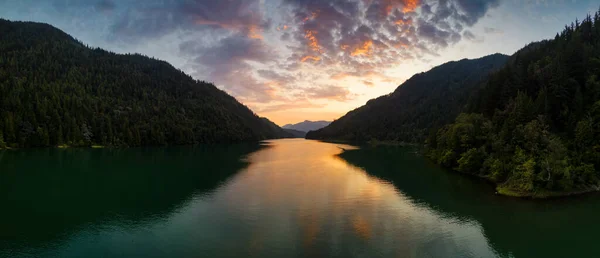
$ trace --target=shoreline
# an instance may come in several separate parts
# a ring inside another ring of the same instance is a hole
[[[416,147],[420,146],[423,144],[405,142],[393,141],[381,141],[377,140],[363,141],[351,141],[345,140],[327,139],[313,139],[305,138],[303,139],[309,140],[313,140],[328,143],[337,143],[353,145],[362,146],[360,145],[383,146],[391,146],[408,147],[406,146]]]
[[[302,138],[278,138],[274,139],[268,139],[252,141],[231,142],[229,143],[224,142],[220,143],[217,142],[213,143],[207,143],[185,144],[159,145],[152,145],[130,146],[122,145],[118,146],[114,145],[103,145],[93,144],[89,146],[75,146],[64,144],[52,146],[33,147],[15,148],[10,147],[0,148],[0,151],[5,150],[22,150],[45,149],[122,149],[143,148],[166,147],[194,146],[200,146],[204,145],[209,146],[215,145],[234,144],[262,144],[262,142],[270,140],[296,139],[304,139]]]
[[[488,177],[464,173],[453,169],[444,167],[438,164],[433,163],[437,166],[443,169],[447,172],[456,173],[465,176],[473,177],[486,182],[494,186],[495,191],[494,194],[512,198],[526,199],[533,200],[542,200],[555,199],[579,196],[596,192],[600,192],[600,186],[591,186],[584,189],[579,189],[567,191],[547,191],[525,192],[516,191],[506,187],[503,187],[502,185],[495,182]],[[426,155],[425,157],[429,159]]]
[[[600,185],[596,186],[590,186],[584,189],[580,189],[565,191],[547,191],[525,192],[516,191],[506,187],[503,187],[502,185],[495,182],[488,177],[464,173],[453,169],[444,167],[438,164],[433,163],[448,172],[455,173],[465,176],[473,177],[486,182],[494,186],[495,192],[494,194],[512,198],[526,199],[535,200],[533,199],[542,200],[554,199],[572,197],[593,193],[596,192],[600,192]],[[425,157],[429,159],[426,155]]]
[[[438,164],[433,163],[447,173],[456,173],[465,176],[472,177],[492,185],[495,190],[494,194],[512,198],[535,200],[544,200],[564,198],[579,196],[596,192],[600,192],[600,185],[594,186],[590,186],[584,189],[579,189],[567,191],[549,191],[523,192],[515,191],[509,188],[504,187],[500,184],[498,184],[487,177],[476,175],[463,173],[453,169],[444,167]],[[424,146],[421,144],[401,143],[381,141],[371,141],[367,143],[374,146],[399,146],[404,147],[408,146],[415,147]],[[342,141],[331,141],[319,140],[321,141],[331,143],[345,143]],[[420,155],[430,161],[432,160],[429,157],[423,153]],[[341,148],[343,152],[350,151],[345,149]]]
[[[516,191],[506,187],[504,187],[487,177],[476,175],[463,173],[453,169],[444,167],[438,164],[434,164],[447,172],[456,173],[466,176],[473,177],[491,184],[494,186],[495,190],[494,194],[513,198],[528,199],[532,200],[535,199],[541,200],[579,196],[596,192],[600,192],[600,185],[594,186],[590,186],[584,189],[579,189],[575,190],[556,192],[558,191],[547,191],[525,192]],[[422,144],[388,141],[370,141],[361,143],[341,140],[316,140],[319,141],[329,143],[341,143],[355,145],[367,144],[375,147],[380,146],[416,147],[423,146]],[[39,148],[56,149],[73,149],[77,148],[86,149],[103,149],[107,148],[112,149],[117,149],[128,148],[130,147],[106,146],[101,145],[79,146],[72,146],[65,144],[51,147],[41,147]],[[37,148],[12,148],[8,146],[4,148],[0,148],[0,151],[7,150],[36,149]],[[339,147],[343,151],[339,154],[353,150]],[[425,154],[421,153],[422,156],[430,161],[432,160]],[[152,146],[143,146],[147,148]]]
[[[542,191],[530,193],[525,193],[516,191],[506,188],[500,186],[496,186],[496,194],[508,197],[518,198],[525,199],[538,199],[542,200],[549,199],[554,199],[572,197],[599,192],[600,190],[599,186],[588,187],[587,189],[583,189],[567,191],[563,192],[549,191]]]

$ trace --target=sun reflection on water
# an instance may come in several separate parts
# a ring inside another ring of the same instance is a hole
[[[262,239],[248,238],[249,243],[262,242],[267,245],[301,246],[304,251],[312,255],[332,255],[353,254],[371,251],[387,256],[414,257],[440,252],[471,254],[477,257],[494,257],[493,251],[486,242],[479,226],[472,222],[462,222],[437,213],[412,201],[390,183],[372,176],[362,169],[349,164],[337,156],[341,151],[357,148],[353,146],[302,140],[268,141],[270,147],[252,154],[247,158],[252,164],[213,196],[221,203],[226,203],[228,211],[236,218],[259,218],[244,225],[251,232],[267,232],[259,235]],[[468,245],[455,241],[480,241]]]

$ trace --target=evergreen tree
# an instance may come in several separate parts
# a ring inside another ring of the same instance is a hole
[[[6,148],[7,147],[4,139],[3,133],[0,129],[0,149]]]
[[[475,174],[497,182],[500,193],[524,195],[543,196],[556,192],[587,191],[600,186],[600,86],[597,79],[600,74],[600,32],[599,11],[593,18],[589,16],[568,26],[552,40],[534,43],[516,53],[506,66],[492,75],[472,99],[472,114],[460,114],[453,123],[447,125],[429,137],[428,155],[438,163],[465,173]],[[485,114],[486,123],[478,123],[469,118],[477,117]],[[528,82],[516,87],[515,82]],[[477,103],[486,103],[487,107],[483,108]],[[487,156],[480,167],[482,156]],[[520,67],[527,67],[521,74]],[[482,141],[467,141],[474,138]],[[467,132],[461,128],[470,128]]]

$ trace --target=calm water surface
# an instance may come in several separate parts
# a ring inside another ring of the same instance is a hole
[[[495,196],[492,187],[476,180],[444,171],[433,165],[409,148],[393,147],[358,147],[304,140],[275,140],[262,144],[117,150],[95,149],[0,151],[0,257],[600,257],[600,247],[595,236],[600,229],[600,195],[549,201],[527,201]]]

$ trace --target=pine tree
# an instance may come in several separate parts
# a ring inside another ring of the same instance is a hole
[[[556,36],[554,40],[536,43],[534,48],[527,48],[518,52],[514,60],[489,78],[478,94],[482,96],[478,103],[488,104],[485,109],[480,107],[471,111],[485,113],[492,126],[485,127],[468,121],[464,117],[472,117],[477,114],[460,114],[454,122],[437,131],[435,144],[428,152],[433,159],[443,165],[466,172],[478,171],[482,176],[495,180],[502,192],[524,195],[535,195],[541,192],[586,191],[592,186],[600,185],[600,85],[597,78],[600,71],[600,11],[593,16],[588,16],[582,21],[577,20]],[[462,148],[454,142],[464,142],[473,138],[476,130],[487,131],[481,138],[483,142],[468,141],[468,148]],[[487,157],[479,170],[480,159],[477,153],[486,153]],[[515,87],[517,81],[526,82],[523,86]],[[505,102],[508,97],[511,101]]]
[[[13,117],[11,113],[6,112],[4,118],[5,116],[4,123],[4,130],[6,142],[10,144],[11,143],[16,143],[15,128]]]
[[[6,141],[5,143],[4,138],[2,130],[0,130],[0,149],[8,147],[6,145]]]

